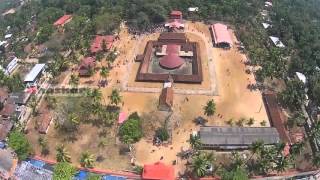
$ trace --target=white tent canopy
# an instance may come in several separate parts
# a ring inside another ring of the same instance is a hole
[[[271,26],[270,24],[266,23],[262,23],[263,27],[266,29]]]
[[[275,46],[282,48],[286,47],[285,46],[280,40],[279,38],[274,36],[270,36],[271,41],[273,42]]]
[[[188,10],[190,12],[198,12],[199,10],[199,8],[197,7],[189,7]]]
[[[299,72],[296,72],[296,75],[300,81],[301,81],[305,84],[307,81],[307,79],[305,75]]]

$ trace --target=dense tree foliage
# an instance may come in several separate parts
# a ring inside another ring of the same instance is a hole
[[[137,142],[138,141],[139,141],[143,134],[142,132],[141,121],[139,116],[136,116],[138,115],[134,113],[134,115],[129,116],[128,120],[123,123],[120,127],[119,130],[119,134],[123,142],[128,144]]]
[[[57,163],[54,167],[53,178],[55,180],[68,180],[72,179],[76,172],[76,168],[74,167],[70,164],[66,162],[59,162],[61,163]]]
[[[8,143],[10,147],[14,150],[17,155],[19,159],[20,160],[25,160],[30,154],[32,150],[31,146],[26,137],[21,132],[17,131],[12,131],[9,136],[9,140]]]

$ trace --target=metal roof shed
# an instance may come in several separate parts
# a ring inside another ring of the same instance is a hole
[[[45,66],[45,64],[36,64],[32,69],[26,76],[24,82],[33,82],[43,70]]]
[[[201,127],[199,133],[200,138],[203,148],[229,149],[245,149],[249,147],[254,141],[262,140],[265,144],[269,145],[274,144],[280,141],[279,134],[275,128],[267,127],[226,127],[213,126],[209,127]]]

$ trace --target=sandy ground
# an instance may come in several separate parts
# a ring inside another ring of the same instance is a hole
[[[165,147],[155,147],[148,139],[143,139],[139,142],[135,144],[136,158],[136,163],[141,165],[160,161],[161,156],[163,156],[163,162],[170,164],[177,159],[176,173],[183,172],[185,165],[175,156],[178,152],[189,147],[188,139],[191,132],[198,129],[192,121],[195,117],[203,116],[203,108],[207,101],[211,99],[215,100],[217,107],[216,115],[211,117],[204,117],[209,120],[208,125],[215,125],[224,126],[230,118],[237,120],[241,118],[253,118],[256,120],[253,126],[260,126],[260,122],[267,119],[267,115],[265,110],[260,92],[247,90],[247,84],[255,82],[253,75],[249,75],[245,73],[245,66],[242,62],[247,58],[234,48],[228,50],[224,50],[212,47],[209,31],[206,25],[199,23],[188,23],[187,27],[190,31],[194,30],[204,34],[207,38],[201,43],[208,43],[206,47],[211,47],[205,52],[210,52],[215,65],[216,77],[219,95],[217,96],[193,95],[174,95],[174,104],[173,111],[181,116],[179,128],[173,130],[172,144]],[[135,40],[123,29],[120,33],[120,39],[115,45],[120,55],[113,64],[114,68],[112,69],[108,78],[111,82],[107,87],[101,89],[107,104],[108,98],[112,89],[121,87],[117,80],[122,81],[128,72],[126,62],[133,62],[134,57],[131,57],[137,45],[141,49],[145,48]],[[140,114],[152,112],[157,107],[159,95],[158,93],[144,93],[122,92],[123,104],[120,110],[129,114],[136,111]],[[73,162],[77,163],[80,152],[79,147],[82,149],[95,149],[97,141],[90,141],[97,138],[97,129],[84,126],[80,137],[77,142],[66,146],[72,151],[73,157]],[[98,167],[110,169],[124,169],[128,167],[129,158],[125,159],[120,156],[115,156],[114,153],[110,153],[106,156],[111,158],[103,163],[97,163]],[[55,140],[55,144],[59,144],[62,140],[55,137],[56,133],[52,125],[47,136]],[[95,76],[90,78],[95,81],[94,86],[96,86],[99,79],[99,72]],[[108,148],[104,148],[95,154],[108,153]],[[179,84],[175,86],[191,88],[193,85]],[[132,71],[129,75],[130,78],[135,77],[134,67]],[[157,33],[148,38],[153,39],[157,38]],[[143,83],[149,86],[154,86],[154,83]],[[118,163],[123,165],[116,165],[118,160],[126,163]],[[33,144],[37,144],[36,140],[32,139]],[[190,35],[189,37],[196,39],[197,37]],[[206,72],[203,76],[210,76]],[[135,84],[132,80],[130,84]],[[134,66],[139,65],[136,62]],[[221,114],[222,118],[217,116]],[[85,80],[81,79],[81,83]]]
[[[136,144],[136,154],[137,162],[142,164],[147,163],[152,163],[160,160],[161,156],[164,156],[163,162],[171,164],[173,160],[177,160],[176,154],[181,151],[182,148],[188,148],[188,143],[187,141],[191,132],[197,129],[192,121],[196,117],[203,114],[203,108],[207,101],[211,99],[214,99],[217,105],[217,111],[215,116],[208,118],[208,125],[221,126],[227,125],[225,122],[231,118],[237,120],[240,118],[253,118],[256,120],[253,126],[260,126],[260,122],[267,119],[267,115],[263,103],[261,93],[258,91],[251,91],[247,89],[247,84],[255,82],[253,75],[249,75],[245,73],[245,66],[242,60],[245,60],[245,56],[239,53],[235,47],[230,50],[224,50],[216,48],[213,48],[209,51],[212,53],[216,70],[219,96],[209,97],[211,96],[189,95],[175,95],[174,100],[174,111],[181,113],[181,125],[179,129],[174,130],[173,135],[172,145],[168,147],[160,147],[158,148],[143,140]],[[189,23],[189,27],[196,29],[208,35],[207,27],[199,23],[195,25]],[[176,168],[177,171],[184,171],[184,164],[178,160]],[[134,106],[139,106],[138,102],[146,101],[140,97]],[[218,114],[222,115],[222,118],[217,117]],[[153,97],[158,99],[158,94]],[[269,126],[269,122],[267,121],[267,126]],[[154,148],[155,152],[151,153]],[[140,110],[144,111],[147,109],[142,109]],[[188,101],[185,100],[187,96]]]

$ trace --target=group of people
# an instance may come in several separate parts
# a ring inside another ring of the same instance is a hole
[[[161,32],[159,33],[167,31],[165,27],[164,28],[164,24],[157,24],[152,26],[151,26],[146,29],[142,31],[138,29],[130,27],[129,26],[128,32],[129,30],[129,33],[136,35],[141,35],[145,34],[146,35],[151,34],[157,32]]]

